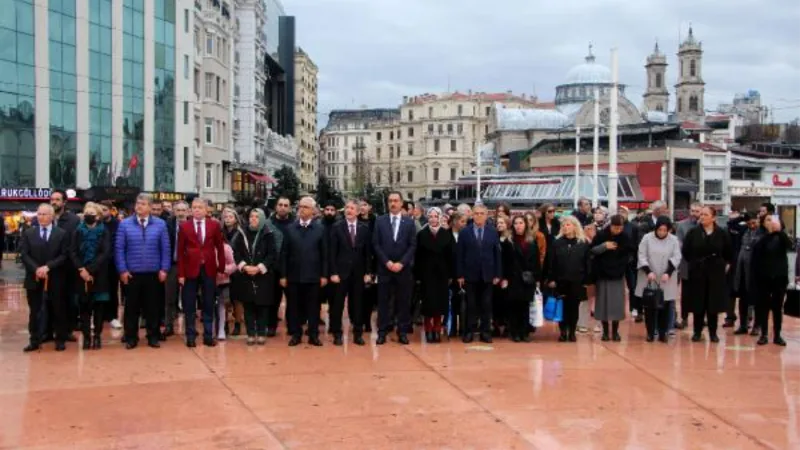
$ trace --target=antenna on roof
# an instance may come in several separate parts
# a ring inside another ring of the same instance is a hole
[[[451,80],[450,75],[448,72],[447,79],[447,93],[449,94],[451,91]]]

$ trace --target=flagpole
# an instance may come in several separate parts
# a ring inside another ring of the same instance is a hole
[[[615,214],[618,209],[618,175],[617,171],[618,133],[618,59],[617,48],[612,48],[611,54],[612,85],[610,99],[610,117],[609,151],[608,188],[608,209]]]
[[[577,210],[580,196],[580,159],[579,155],[580,147],[580,127],[576,127],[575,136],[575,164],[574,175],[575,179],[574,198],[574,208]]]
[[[482,203],[481,196],[481,156],[482,146],[477,146],[476,163],[476,195],[475,204]]]
[[[594,90],[594,118],[593,151],[593,206],[596,207],[600,206],[599,203],[599,145],[599,90],[596,86]]]

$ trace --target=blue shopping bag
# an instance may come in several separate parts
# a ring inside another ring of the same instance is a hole
[[[563,319],[563,299],[556,297],[552,296],[548,296],[545,303],[544,308],[544,316],[545,320],[555,322],[561,322]]]

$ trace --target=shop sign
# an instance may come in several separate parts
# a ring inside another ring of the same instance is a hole
[[[52,190],[49,188],[0,188],[0,200],[23,201],[29,200],[33,201],[38,200],[49,200]]]
[[[150,192],[149,194],[153,197],[153,201],[161,202],[164,201],[173,202],[182,201],[186,201],[189,196],[194,196],[195,194],[188,193],[170,192]]]
[[[748,197],[771,197],[774,193],[775,189],[771,187],[756,186],[756,183],[751,183],[750,186],[731,186],[731,196]]]
[[[778,174],[774,174],[772,178],[772,182],[773,186],[780,187],[792,187],[793,185],[793,180],[792,178],[787,176],[785,180],[781,180],[780,176]]]

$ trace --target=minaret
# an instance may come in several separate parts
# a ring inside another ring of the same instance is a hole
[[[679,121],[689,120],[703,123],[705,117],[704,108],[704,82],[702,78],[702,44],[694,38],[693,31],[690,25],[688,36],[680,46],[677,55],[679,60],[680,70],[678,82],[675,86],[676,90],[676,113]]]
[[[647,74],[647,89],[643,96],[646,111],[657,111],[667,113],[668,109],[669,95],[665,79],[667,64],[666,57],[659,49],[657,41],[653,53],[647,59],[647,63],[645,66]]]

